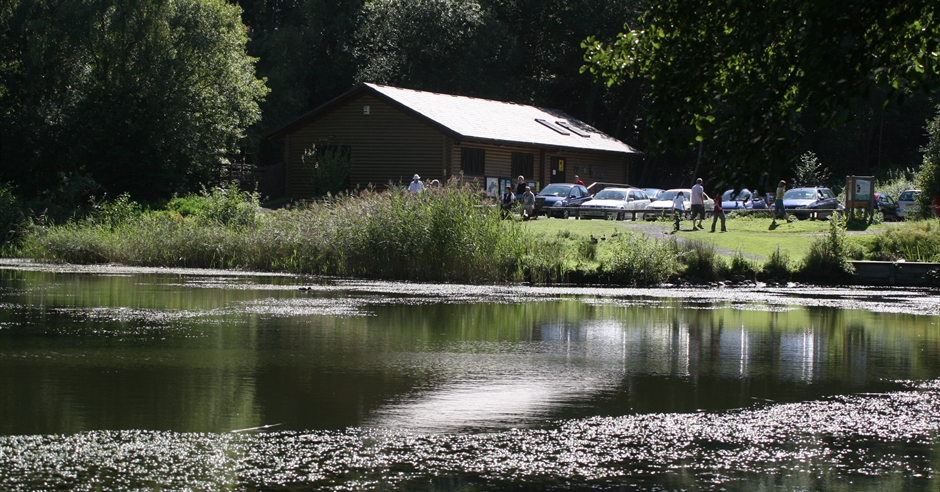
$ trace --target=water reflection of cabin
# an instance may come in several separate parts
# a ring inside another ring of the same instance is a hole
[[[362,188],[371,183],[381,190],[390,183],[406,185],[417,172],[426,183],[433,179],[445,180],[462,172],[466,178],[494,185],[497,179],[513,179],[520,174],[541,186],[554,182],[568,182],[578,175],[585,181],[628,182],[630,157],[642,155],[633,148],[562,112],[513,103],[441,94],[364,83],[268,135],[272,139],[282,141],[286,196],[312,196],[318,194],[313,184],[311,166],[304,163],[303,154],[313,146],[346,150],[351,158],[350,186]]]

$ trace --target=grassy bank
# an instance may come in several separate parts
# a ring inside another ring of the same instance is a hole
[[[135,265],[250,269],[285,272],[427,281],[496,282],[539,277],[542,265],[532,259],[532,248],[520,239],[521,230],[503,227],[496,210],[481,207],[479,197],[472,191],[453,182],[448,188],[419,195],[365,192],[355,197],[347,196],[260,215],[256,196],[222,188],[176,201],[159,211],[135,211],[132,202],[120,203],[83,219],[56,226],[37,226],[30,230],[16,254],[40,259],[76,263],[117,263]]]
[[[728,220],[729,234],[714,234],[690,230],[688,221],[681,232],[672,235],[665,223],[644,224],[644,231],[636,231],[623,222],[545,219],[531,221],[503,220],[494,204],[457,181],[419,194],[366,192],[259,214],[258,196],[223,187],[173,200],[162,210],[144,210],[125,196],[96,206],[92,214],[60,225],[40,224],[28,228],[19,247],[7,254],[68,263],[115,263],[145,266],[228,268],[381,279],[470,283],[533,282],[611,283],[625,285],[653,285],[684,278],[696,281],[766,279],[835,282],[844,280],[849,272],[848,258],[940,260],[940,229],[936,221],[895,226],[877,225],[865,236],[847,236],[843,221],[801,221],[770,227],[768,220],[735,218]]]

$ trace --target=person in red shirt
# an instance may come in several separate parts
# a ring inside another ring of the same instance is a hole
[[[726,225],[726,217],[722,206],[721,199],[721,195],[720,191],[715,193],[716,198],[714,204],[713,216],[713,220],[711,228],[711,232],[714,233],[716,228],[716,223],[720,218],[721,224],[721,232],[727,232]]]
[[[573,183],[576,184],[583,186],[584,186],[584,182],[580,179],[578,175],[575,175],[574,178]]]

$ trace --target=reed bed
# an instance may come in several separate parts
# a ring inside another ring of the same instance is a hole
[[[122,209],[57,226],[34,228],[22,244],[18,254],[46,260],[76,263],[115,263],[146,266],[230,268],[418,281],[491,282],[532,279],[552,282],[562,269],[555,267],[548,252],[523,242],[519,228],[501,220],[498,211],[470,188],[455,181],[442,188],[416,194],[366,191],[356,195],[342,196],[296,208],[280,210],[245,220],[244,214],[220,210],[223,201],[236,212],[257,198],[247,193],[233,201],[231,190],[219,189],[203,193],[206,202],[184,216],[176,211],[142,212],[128,218]],[[242,218],[209,220],[214,217]]]
[[[940,262],[940,219],[929,219],[918,221],[906,222],[903,227],[893,228],[878,234],[869,243],[868,254],[872,259],[888,261],[895,261],[900,260],[926,262]]]
[[[728,263],[706,244],[652,239],[631,234],[617,234],[601,242],[564,233],[547,237],[530,233],[516,220],[503,220],[495,204],[455,179],[443,187],[419,193],[366,191],[261,214],[257,195],[231,188],[217,188],[171,201],[165,210],[146,211],[125,196],[95,206],[91,215],[59,225],[44,224],[29,226],[15,255],[50,261],[85,264],[106,263],[147,266],[236,269],[377,279],[437,282],[498,283],[526,281],[536,283],[576,282],[647,286],[665,283],[681,277],[710,281],[726,278],[826,281],[843,281],[849,272],[844,221],[832,221],[828,237],[818,239],[803,262],[792,266],[786,253],[778,247],[763,264],[751,263],[739,253]],[[940,260],[937,220],[880,234],[871,244],[871,255],[932,261]]]

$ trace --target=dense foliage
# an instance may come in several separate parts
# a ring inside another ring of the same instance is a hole
[[[940,198],[940,104],[936,109],[936,114],[934,118],[927,123],[928,144],[922,149],[924,154],[923,161],[920,172],[917,178],[917,184],[923,192],[923,199],[928,200],[935,198]],[[922,207],[933,205],[929,203],[921,203]]]
[[[277,164],[282,156],[277,144],[262,136],[364,81],[559,108],[646,152],[644,159],[631,165],[629,182],[643,186],[675,187],[701,175],[713,186],[717,177],[729,184],[764,191],[779,178],[794,178],[799,156],[813,151],[836,187],[847,174],[886,175],[920,167],[924,121],[932,116],[934,92],[915,92],[936,79],[936,7],[928,2],[803,3],[781,0],[755,6],[741,0],[650,3],[639,0],[336,0],[239,0],[236,5],[218,0],[88,0],[12,0],[0,4],[0,179],[20,198],[62,220],[90,198],[130,192],[135,200],[154,203],[224,181],[228,163]],[[609,47],[598,40],[589,44],[597,71],[620,83],[613,88],[580,69],[584,62],[583,39],[620,40]],[[882,101],[902,98],[908,104],[883,106]],[[817,123],[849,122],[838,129]],[[617,38],[625,23],[632,31]]]
[[[834,125],[846,121],[857,98],[867,96],[875,86],[888,87],[885,101],[901,101],[912,91],[929,90],[940,82],[940,4],[930,0],[856,0],[841,2],[813,2],[778,0],[756,3],[746,0],[667,0],[650,3],[640,22],[632,24],[610,45],[591,37],[585,43],[589,65],[585,68],[615,84],[631,77],[641,77],[649,84],[648,143],[654,151],[702,144],[720,163],[719,174],[727,183],[756,182],[764,172],[783,173],[794,156],[790,150],[800,140],[802,111],[810,111],[817,125]]]
[[[238,7],[219,0],[93,0],[78,2],[59,0],[10,0],[0,6],[0,130],[4,142],[0,154],[0,180],[16,183],[17,192],[28,199],[56,189],[65,181],[83,182],[84,194],[105,191],[114,196],[128,191],[137,199],[167,198],[174,192],[192,189],[218,175],[218,168],[237,151],[246,128],[260,119],[259,102],[268,90],[255,75],[254,60],[245,54],[247,38]]]

